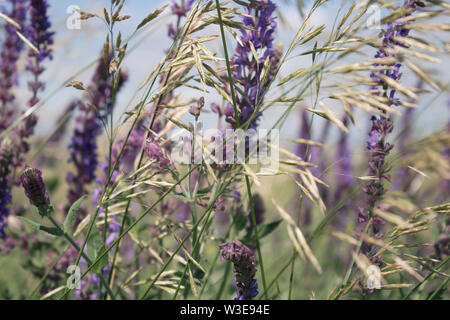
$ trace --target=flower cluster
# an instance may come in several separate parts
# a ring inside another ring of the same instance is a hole
[[[247,16],[243,17],[243,24],[248,27],[252,28],[252,30],[241,30],[240,43],[237,45],[235,54],[230,61],[233,67],[232,72],[233,83],[242,86],[242,94],[237,94],[236,102],[240,110],[239,117],[239,123],[243,124],[250,121],[249,128],[256,128],[261,113],[258,108],[262,105],[264,95],[269,87],[271,82],[275,76],[281,56],[281,51],[273,45],[273,34],[277,26],[274,15],[275,10],[277,6],[270,0],[261,0],[253,2],[251,6],[245,7]],[[227,109],[227,120],[232,126],[236,127],[233,108],[231,105]],[[261,78],[265,68],[269,68],[266,77]],[[256,51],[259,57],[255,57],[252,51],[252,46]]]
[[[153,140],[148,140],[146,143],[145,147],[145,151],[148,157],[153,161],[160,167],[158,168],[163,168],[167,167],[170,163],[170,161],[166,153],[159,143]]]
[[[2,49],[0,55],[0,132],[9,126],[11,118],[14,114],[14,110],[10,105],[15,99],[14,95],[11,91],[11,89],[17,82],[17,67],[16,65],[23,47],[23,42],[21,41],[16,33],[17,27],[8,23],[5,26],[6,35],[2,44]],[[5,8],[2,12],[12,19],[22,28],[24,27],[26,16],[26,0],[9,0],[12,6],[11,12],[7,12]]]
[[[380,58],[395,57],[395,54],[390,50],[395,46],[405,47],[406,45],[395,39],[397,38],[408,37],[410,30],[404,26],[407,24],[404,22],[398,22],[396,23],[388,23],[386,30],[382,30],[381,34],[382,38],[382,43],[375,56],[375,58]],[[389,99],[390,104],[396,104],[399,102],[395,97],[396,90],[393,88],[387,88],[384,81],[381,76],[386,76],[394,80],[399,80],[403,74],[400,72],[401,64],[397,63],[392,67],[385,70],[378,70],[371,73],[371,78],[373,78],[377,84],[373,89],[377,95],[381,95]],[[409,16],[418,7],[424,7],[424,3],[420,1],[410,0],[405,0],[402,8],[406,11],[403,17]],[[390,65],[379,64],[375,64],[375,66],[388,66]],[[381,90],[377,89],[377,85],[382,89]]]
[[[53,43],[54,32],[50,31],[51,23],[49,20],[47,12],[49,7],[47,0],[30,0],[30,7],[29,5],[31,23],[28,30],[28,35],[31,42],[35,45],[39,52],[30,49],[29,54],[29,58],[35,58],[39,62],[40,62],[47,58],[52,58],[52,51],[50,47]],[[38,75],[43,71],[38,66],[30,63],[29,65],[29,69],[34,75]]]
[[[372,211],[385,193],[384,180],[390,182],[391,180],[389,173],[391,169],[385,162],[386,157],[392,149],[393,145],[386,141],[386,136],[393,131],[393,122],[385,113],[382,117],[371,116],[371,129],[369,133],[369,140],[367,144],[367,148],[370,152],[369,167],[369,174],[375,178],[363,189],[366,195],[366,201],[365,208],[359,208],[358,221],[361,225],[361,228],[366,225],[371,217],[373,218],[371,224],[373,238],[380,238],[382,235],[380,226],[384,224],[384,220],[377,216],[373,217]],[[400,72],[401,64],[397,63],[393,67],[383,71],[376,71],[371,73],[371,76],[377,85],[373,89],[375,95],[381,96],[387,100],[389,105],[395,105],[400,102],[395,97],[396,90],[388,86],[383,78],[386,76],[397,82],[403,74]],[[409,31],[404,22],[389,23],[386,30],[382,30],[382,44],[374,58],[381,58],[392,57],[396,58],[390,49],[396,46],[406,46],[395,39],[402,37],[408,37]],[[381,265],[381,257],[375,255],[379,248],[364,242],[361,248],[362,252],[368,256],[374,264]],[[406,0],[403,5],[405,12],[404,17],[408,16],[418,7],[422,7],[425,5],[420,1]]]
[[[26,30],[27,35],[32,44],[37,48],[38,52],[32,49],[28,50],[28,62],[27,69],[33,76],[33,80],[27,84],[33,95],[28,102],[28,106],[32,107],[39,102],[38,92],[44,89],[44,83],[39,78],[45,69],[42,65],[43,60],[52,58],[52,51],[50,47],[53,43],[54,32],[50,31],[51,24],[48,17],[47,12],[49,6],[46,0],[30,0],[29,8],[30,14],[30,24]],[[16,167],[21,166],[23,159],[23,155],[29,151],[29,145],[27,140],[33,133],[38,120],[36,114],[31,114],[23,120],[19,126],[15,128],[16,133],[19,138],[19,142],[15,156],[15,163]]]
[[[191,8],[194,2],[194,0],[189,0],[183,1],[180,3],[174,0],[172,0],[172,2],[171,9],[173,14],[180,18],[183,17],[185,17],[187,13]]]
[[[180,22],[182,17],[185,17],[192,7],[194,0],[181,1],[179,4],[176,0],[172,0],[171,10],[173,15],[177,16],[177,23],[175,27],[171,24],[168,25],[168,35],[172,40],[176,39],[181,30],[180,26]]]
[[[237,296],[234,300],[250,300],[258,295],[257,282],[255,278],[256,271],[254,254],[251,249],[250,249],[239,241],[233,241],[230,243],[225,243],[220,246],[220,254],[221,260],[228,260],[232,262],[234,266],[235,279],[235,283]]]

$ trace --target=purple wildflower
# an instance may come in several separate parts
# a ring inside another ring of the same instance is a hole
[[[235,54],[230,61],[233,66],[232,73],[233,83],[243,87],[243,95],[237,94],[236,102],[240,110],[239,119],[239,123],[243,124],[252,119],[249,124],[249,128],[256,128],[261,112],[258,110],[263,101],[264,96],[275,76],[281,56],[281,51],[273,46],[273,34],[276,28],[277,24],[273,15],[277,6],[270,0],[260,0],[252,2],[252,6],[245,7],[246,14],[252,16],[243,18],[244,25],[252,28],[255,30],[241,30],[241,34],[240,39],[242,44],[237,45]],[[228,108],[227,120],[232,126],[236,127],[234,116],[234,112],[231,104]],[[261,76],[267,59],[270,66],[267,78],[261,80]],[[251,48],[251,44],[260,55],[256,61]]]
[[[366,196],[366,208],[359,208],[358,221],[362,228],[367,224],[374,208],[385,193],[385,188],[382,180],[391,181],[389,173],[391,168],[385,163],[385,159],[394,146],[387,142],[385,137],[393,131],[393,121],[385,115],[378,117],[372,116],[371,121],[372,126],[369,135],[369,139],[367,146],[370,153],[369,166],[369,174],[375,178],[363,189]],[[400,71],[401,64],[396,64],[394,67],[380,71],[372,72],[371,76],[375,81],[378,87],[373,88],[375,95],[380,95],[387,99],[389,105],[395,105],[399,102],[395,95],[395,89],[389,87],[383,80],[381,76],[386,76],[396,81],[400,79],[402,75]],[[383,37],[381,46],[377,52],[375,58],[395,57],[393,54],[388,52],[391,47],[404,45],[395,40],[394,37],[407,37],[409,33],[409,29],[407,29],[405,23],[389,23],[386,30],[383,30],[381,34]],[[364,242],[361,248],[362,252],[368,256],[374,264],[381,265],[381,256],[374,256],[378,249],[377,247]],[[372,231],[372,235],[376,238],[382,237],[381,226],[384,222],[379,216],[373,217],[371,225]],[[418,7],[424,7],[423,3],[419,1],[408,0],[404,2],[403,7],[407,11],[403,16],[408,16]]]
[[[45,70],[41,63],[47,58],[51,59],[52,57],[50,46],[53,44],[53,37],[54,33],[49,30],[51,26],[47,13],[48,5],[47,1],[43,0],[30,0],[29,8],[31,21],[26,31],[29,39],[39,51],[38,53],[31,49],[28,51],[28,61],[27,70],[33,74],[33,80],[28,83],[29,88],[32,92],[32,96],[28,103],[28,107],[32,107],[39,102],[38,92],[44,89],[44,83],[38,79]],[[19,143],[15,152],[15,166],[20,167],[23,161],[23,155],[29,151],[29,145],[27,140],[33,133],[38,120],[36,114],[31,114],[21,122],[19,126],[15,128],[16,133],[19,138]]]
[[[54,32],[50,31],[51,24],[48,17],[47,12],[49,5],[46,0],[30,0],[30,7],[29,5],[31,23],[30,24],[27,31],[29,39],[35,46],[39,52],[30,49],[28,53],[28,64],[27,68],[34,76],[34,80],[28,84],[31,91],[34,94],[28,103],[30,107],[34,105],[38,102],[37,94],[39,90],[43,90],[45,84],[38,79],[44,70],[41,63],[47,58],[52,59],[52,51],[50,47],[53,43]]]
[[[386,30],[382,30],[381,35],[383,37],[381,46],[375,55],[375,58],[379,58],[394,57],[394,53],[388,51],[395,46],[400,46],[405,47],[405,45],[395,40],[395,37],[407,37],[410,31],[405,26],[405,22],[400,23],[388,23]],[[372,72],[370,76],[375,79],[376,84],[382,89],[380,90],[375,86],[373,89],[377,95],[381,95],[388,99],[391,104],[398,104],[398,101],[395,97],[396,90],[392,88],[387,87],[380,75],[386,76],[394,80],[399,80],[403,74],[400,72],[401,64],[397,63],[392,67],[385,70],[380,70]],[[409,16],[418,7],[423,7],[424,3],[420,1],[410,0],[405,0],[403,7],[406,11],[403,17]],[[385,65],[375,64],[375,66],[389,66]]]
[[[9,210],[8,206],[11,201],[12,197],[11,198],[9,175],[11,170],[12,164],[12,152],[11,143],[9,139],[4,139],[0,146],[0,239],[3,239],[5,236],[4,229],[6,225],[7,219],[9,214]]]
[[[166,153],[162,147],[157,142],[152,139],[151,139],[146,142],[145,149],[145,151],[148,157],[156,163],[160,168],[164,168],[168,166],[170,163],[170,161]]]
[[[232,262],[234,266],[235,278],[235,283],[237,296],[234,300],[250,300],[258,295],[257,282],[255,278],[256,273],[255,260],[255,256],[251,249],[250,249],[239,241],[233,241],[230,243],[225,243],[220,245],[220,254],[221,260],[228,260]]]
[[[29,167],[26,167],[20,177],[20,181],[24,189],[26,195],[32,204],[38,208],[41,215],[45,214],[49,208],[50,202],[49,196],[42,178],[41,170]]]
[[[172,13],[180,18],[186,16],[187,12],[189,12],[194,2],[194,0],[182,0],[180,5],[176,2],[178,1],[172,0],[172,4],[171,7]]]
[[[23,47],[23,41],[20,40],[18,35],[16,34],[17,28],[11,24],[6,23],[5,28],[6,34],[2,45],[2,49],[0,55],[0,132],[10,125],[10,120],[14,113],[14,109],[9,105],[16,99],[10,89],[17,83],[17,67],[16,65]],[[9,0],[12,6],[11,11],[7,13],[6,8],[2,10],[4,14],[11,18],[23,28],[26,16],[26,0]]]

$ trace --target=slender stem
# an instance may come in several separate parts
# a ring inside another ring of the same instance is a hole
[[[247,192],[249,197],[249,203],[251,211],[253,226],[255,233],[256,242],[261,275],[263,284],[265,298],[267,299],[267,288],[265,274],[264,269],[263,260],[260,247],[260,244],[256,219],[253,202],[250,183],[249,180],[248,175],[245,175],[246,184],[247,188]]]
[[[433,269],[428,275],[411,290],[403,299],[404,300],[408,299],[414,292],[430,278],[435,272]],[[450,256],[447,256],[446,259],[436,266],[435,270],[438,270],[448,262],[450,258]]]
[[[216,300],[220,300],[224,290],[227,283],[227,280],[229,276],[231,268],[231,263],[227,263],[226,266],[225,270],[219,290],[216,296]]]
[[[342,284],[342,287],[345,287],[347,284],[351,275],[352,270],[355,262],[355,257],[352,257],[352,259],[345,276],[344,280]],[[368,231],[372,222],[373,218],[371,217],[368,221],[364,229],[363,234],[366,234]],[[363,241],[363,239],[361,238],[358,244],[356,251],[356,255],[358,255],[360,251]]]
[[[293,249],[292,260],[290,277],[289,286],[288,300],[291,300],[292,298],[292,292],[294,280],[295,261],[297,253],[297,252],[294,247]],[[303,193],[301,193],[299,199],[299,205],[297,221],[297,224],[299,227],[301,218],[301,213],[303,201]]]
[[[63,233],[63,235],[72,245],[81,255],[88,263],[90,265],[92,265],[92,262],[90,258],[83,252],[82,252],[80,248],[72,238],[72,237],[65,232],[64,232],[56,221],[51,215],[47,215],[48,218],[52,223],[59,231]],[[108,285],[107,281],[106,281],[101,273],[101,272],[98,275],[102,283],[105,287],[108,292],[111,296],[111,297],[115,298],[115,296]]]
[[[51,272],[54,268],[60,261],[64,254],[68,249],[70,246],[71,245],[67,245],[62,251],[58,258],[56,260],[53,264],[47,271],[44,275],[39,281],[35,288],[31,291],[31,293],[27,298],[26,300],[29,300],[33,298],[33,297],[41,287],[44,282],[50,274]]]
[[[192,250],[193,258],[196,259],[196,256],[194,255],[197,251],[197,249],[199,245],[201,236],[204,231],[210,216],[211,215],[208,215],[198,237],[194,239],[194,234],[196,237],[196,228],[194,229],[193,238],[194,245]],[[188,260],[186,264],[184,269],[183,274],[179,282],[176,290],[173,297],[173,300],[176,300],[179,291],[181,287],[181,285],[185,278],[188,269],[190,265],[190,260]],[[193,219],[193,223],[195,226],[196,221],[197,220]],[[210,199],[212,200],[214,196]],[[187,290],[187,285],[186,288]]]
[[[234,89],[233,81],[231,73],[231,68],[228,53],[223,24],[221,13],[219,0],[216,0],[216,7],[218,15],[222,41],[226,62],[228,76],[228,80],[230,84],[230,88],[231,96],[233,103],[234,112],[236,124],[237,128],[238,127],[240,126],[239,121],[239,116],[237,107],[235,94]]]
[[[440,286],[436,289],[428,299],[429,300],[433,300],[436,295],[440,292],[441,292],[443,288],[447,285],[450,279],[450,278],[446,278],[445,281],[442,282]]]

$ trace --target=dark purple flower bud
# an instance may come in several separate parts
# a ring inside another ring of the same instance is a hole
[[[190,113],[195,117],[196,121],[200,115],[201,110],[204,106],[204,97],[201,97],[197,102],[195,105],[191,106],[189,113]]]
[[[234,266],[236,294],[237,294],[236,300],[250,300],[258,295],[257,282],[255,278],[256,273],[255,260],[254,254],[251,249],[246,246],[239,241],[233,241],[230,243],[225,243],[220,245],[220,254],[221,260],[227,260],[232,262]]]
[[[47,213],[48,208],[50,204],[50,200],[44,183],[42,178],[42,174],[40,170],[30,167],[26,167],[20,177],[20,181],[24,189],[26,195],[30,201],[32,205],[36,206],[39,210],[40,214],[43,215]]]
[[[194,0],[182,0],[180,5],[176,2],[178,1],[172,0],[172,6],[171,4],[172,13],[180,18],[186,16],[187,12],[189,12],[194,2]]]

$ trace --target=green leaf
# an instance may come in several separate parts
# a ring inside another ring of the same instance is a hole
[[[238,210],[235,216],[234,217],[235,222],[234,222],[236,230],[236,231],[240,231],[244,229],[248,221],[248,217],[242,210]]]
[[[281,219],[274,222],[258,226],[258,235],[259,239],[261,239],[273,232],[279,225],[283,220]],[[256,239],[255,229],[253,228],[250,234],[247,234],[242,240],[242,242],[247,243],[257,240]]]
[[[87,242],[86,254],[91,260],[93,262],[106,251],[106,248],[101,235],[96,225],[94,224],[88,239]],[[93,271],[97,273],[101,271],[108,263],[108,255],[106,255],[94,266]]]
[[[63,233],[60,229],[53,227],[48,227],[40,224],[34,221],[28,219],[24,217],[18,217],[19,219],[29,225],[34,229],[39,231],[43,231],[55,236],[61,236],[64,234]]]
[[[81,197],[72,204],[69,210],[66,218],[64,222],[63,227],[64,232],[68,234],[72,234],[72,226],[77,212],[84,199],[88,196],[84,195]]]

